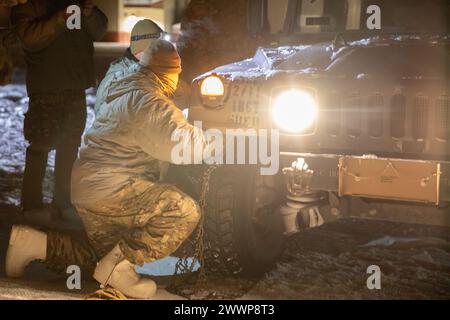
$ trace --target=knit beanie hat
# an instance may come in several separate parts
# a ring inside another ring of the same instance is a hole
[[[143,51],[150,46],[159,39],[161,34],[163,31],[156,23],[148,19],[144,19],[137,22],[133,28],[131,34],[131,38],[130,45],[131,53],[134,55]]]
[[[181,67],[181,59],[174,45],[168,41],[162,40],[157,40],[157,42],[149,46],[144,52],[141,58],[140,63],[142,66],[147,67],[154,73],[158,75],[171,74],[180,74],[182,70]]]

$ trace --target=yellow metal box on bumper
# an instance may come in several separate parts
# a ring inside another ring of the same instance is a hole
[[[440,186],[441,166],[439,162],[427,161],[375,158],[355,157],[342,157],[339,161],[339,195],[345,195],[386,199],[413,201],[426,203],[430,203],[438,205],[440,201]]]

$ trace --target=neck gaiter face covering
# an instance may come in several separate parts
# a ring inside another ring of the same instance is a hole
[[[156,74],[156,75],[161,82],[164,88],[164,91],[167,96],[168,97],[172,97],[174,94],[177,88],[179,76],[178,74]]]

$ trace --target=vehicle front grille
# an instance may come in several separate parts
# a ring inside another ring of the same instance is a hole
[[[426,95],[418,94],[408,100],[404,94],[396,93],[389,97],[384,96],[380,93],[372,93],[364,96],[358,92],[352,92],[341,101],[341,96],[335,92],[328,93],[325,107],[326,119],[326,130],[329,135],[335,136],[341,134],[341,122],[345,132],[349,137],[356,138],[361,136],[366,126],[368,135],[374,138],[382,137],[386,129],[390,130],[387,134],[393,138],[401,139],[407,136],[407,128],[410,128],[412,137],[417,140],[422,140],[428,137],[430,130],[430,126],[434,126],[435,137],[442,140],[450,140],[450,96],[444,94],[433,99]],[[384,116],[388,117],[389,128],[384,127]],[[385,106],[385,101],[389,102]]]
[[[414,139],[425,139],[427,135],[428,125],[429,105],[430,107],[428,96],[421,95],[417,95],[414,99],[413,114],[413,123],[412,130]]]
[[[381,137],[383,133],[383,115],[384,101],[383,97],[380,93],[376,93],[368,96],[368,102],[367,107],[368,129],[369,135],[372,137]]]
[[[404,137],[405,133],[406,117],[406,98],[404,94],[396,93],[391,98],[389,111],[390,127],[391,136],[395,138],[400,138]]]
[[[449,157],[450,143],[450,95],[429,92],[423,93],[411,91],[407,92],[397,92],[390,94],[381,91],[379,92],[349,91],[345,93],[333,90],[328,92],[323,105],[323,114],[318,124],[319,132],[323,132],[329,138],[321,143],[321,147],[327,150],[333,149],[354,150],[376,154],[382,152],[390,153],[407,152],[416,154],[425,153],[430,156],[434,153]]]
[[[447,95],[442,95],[437,98],[436,103],[436,134],[437,138],[446,141],[450,139],[450,97]]]
[[[330,93],[327,97],[326,104],[326,109],[327,117],[324,119],[327,123],[327,130],[328,134],[332,136],[336,136],[340,134],[341,126],[341,115],[342,117],[341,108],[341,99],[340,94],[334,91]]]
[[[362,98],[360,94],[356,92],[350,94],[347,98],[345,102],[345,110],[344,110],[346,122],[346,127],[348,135],[353,138],[356,138],[360,136],[362,132],[362,115],[363,107]]]

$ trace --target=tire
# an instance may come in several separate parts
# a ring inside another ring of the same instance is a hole
[[[279,194],[280,186],[279,177],[260,176],[258,168],[247,166],[225,166],[219,168],[212,174],[205,209],[204,226],[206,243],[205,260],[206,272],[212,274],[253,277],[259,276],[269,270],[282,252],[284,245],[284,230],[281,218],[277,211],[281,198]]]

